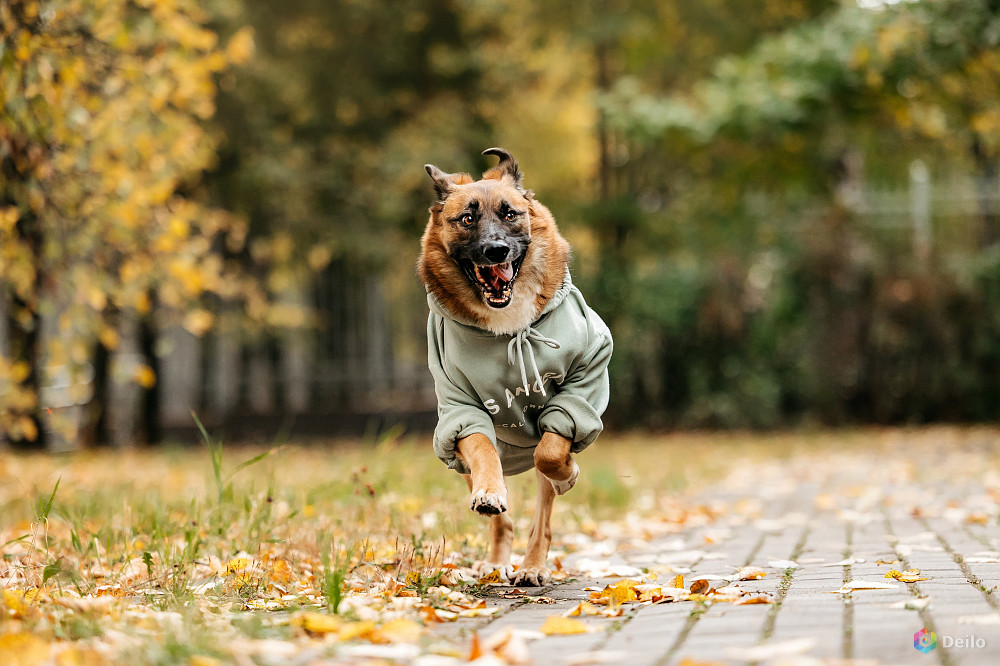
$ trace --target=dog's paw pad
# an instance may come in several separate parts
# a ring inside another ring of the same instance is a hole
[[[514,577],[514,567],[510,564],[501,564],[484,561],[478,561],[473,564],[472,570],[472,574],[477,580],[497,572],[501,582],[508,583]]]
[[[573,464],[573,471],[568,479],[561,481],[557,481],[552,479],[548,479],[557,495],[562,495],[569,491],[572,487],[573,488],[579,477],[580,471],[579,465],[575,462]]]
[[[502,494],[483,490],[480,490],[473,493],[471,498],[470,507],[473,511],[483,515],[497,515],[507,510],[506,498]]]
[[[550,571],[544,567],[535,568],[523,568],[517,571],[511,580],[511,584],[514,585],[540,587],[544,586],[551,582],[552,576]]]

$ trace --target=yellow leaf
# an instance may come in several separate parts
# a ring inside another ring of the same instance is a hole
[[[675,576],[674,583],[673,587],[682,589],[685,588],[683,575],[679,574]]]
[[[203,655],[192,655],[189,659],[189,666],[220,666],[221,662],[217,659]]]
[[[236,573],[245,569],[250,565],[250,560],[246,558],[234,558],[228,562],[226,568],[227,574],[231,574]]]
[[[0,636],[0,664],[7,666],[34,666],[41,663],[49,657],[49,646],[45,641],[32,634],[26,633],[7,633]]]
[[[396,619],[386,623],[372,632],[368,639],[375,643],[413,643],[418,641],[423,631],[422,627],[411,620],[403,619]]]
[[[592,630],[582,621],[567,617],[563,617],[558,615],[554,615],[548,617],[540,629],[541,633],[548,635],[562,635],[588,633]]]
[[[478,583],[489,584],[504,584],[505,582],[502,578],[499,570],[495,569],[490,573],[483,576],[478,579]]]
[[[600,593],[599,597],[608,599],[610,604],[614,606],[623,603],[637,600],[637,596],[634,588],[642,583],[638,581],[630,579],[624,579],[616,583],[609,585]]]
[[[566,617],[577,617],[583,615],[596,616],[601,614],[601,609],[590,602],[583,601],[570,611],[566,613]]]
[[[902,574],[899,570],[890,570],[883,576],[886,578],[899,579]]]
[[[347,641],[360,638],[369,639],[376,628],[376,624],[371,621],[362,621],[346,624],[338,633],[338,639],[341,641]]]
[[[308,634],[319,634],[338,633],[343,626],[343,622],[339,617],[315,612],[306,612],[298,615],[293,618],[291,624],[300,628]]]

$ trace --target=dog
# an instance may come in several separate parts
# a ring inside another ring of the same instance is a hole
[[[464,475],[471,494],[471,510],[490,517],[490,545],[487,560],[475,563],[476,575],[497,571],[503,581],[518,585],[543,586],[552,579],[547,563],[551,534],[550,520],[554,497],[572,489],[580,473],[573,456],[591,444],[604,428],[601,418],[609,400],[608,366],[613,345],[610,331],[572,283],[569,271],[570,245],[560,234],[550,211],[522,186],[523,176],[515,159],[503,148],[490,148],[482,153],[498,157],[500,162],[475,181],[468,173],[446,173],[430,164],[424,166],[432,180],[436,196],[422,240],[417,272],[426,289],[430,313],[428,320],[428,364],[434,379],[439,418],[434,435],[434,451],[451,468]],[[513,524],[509,517],[505,477],[535,468],[539,492],[523,565],[515,570],[511,563]]]

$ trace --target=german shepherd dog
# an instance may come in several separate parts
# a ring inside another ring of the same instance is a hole
[[[523,185],[517,161],[503,148],[490,148],[482,154],[499,156],[499,164],[485,172],[479,181],[464,173],[448,174],[429,164],[424,167],[432,179],[437,198],[430,211],[417,269],[432,308],[428,326],[429,360],[438,399],[439,424],[435,433],[435,451],[450,467],[463,474],[471,493],[471,510],[490,517],[490,546],[487,560],[476,563],[476,575],[498,571],[504,580],[521,585],[546,585],[552,577],[546,565],[551,536],[550,519],[555,495],[564,493],[574,486],[580,471],[572,456],[598,437],[608,392],[607,364],[611,353],[611,333],[572,285],[568,270],[570,246],[558,231],[551,213]],[[526,555],[519,569],[510,565],[513,523],[507,514],[506,476],[532,469],[536,471],[538,494]]]

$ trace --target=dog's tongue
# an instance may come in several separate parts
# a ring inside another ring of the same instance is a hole
[[[496,265],[491,267],[495,275],[501,280],[505,282],[509,282],[513,276],[513,268],[510,262]]]
[[[495,290],[499,290],[503,283],[509,282],[513,275],[513,268],[511,262],[499,264],[488,267],[491,279],[492,287]]]

